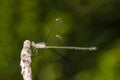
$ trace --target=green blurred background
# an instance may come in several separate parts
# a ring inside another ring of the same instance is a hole
[[[63,18],[63,23],[60,29],[53,29],[52,33],[55,35],[57,31],[59,35],[61,35],[66,42],[68,46],[97,46],[99,50],[93,51],[85,51],[63,50],[57,50],[62,54],[63,58],[62,60],[59,56],[54,56],[52,51],[43,49],[39,50],[38,54],[32,57],[32,66],[33,80],[120,80],[120,34],[119,30],[120,24],[120,0],[0,0],[0,80],[23,80],[22,78],[20,64],[20,55],[24,40],[27,39],[31,40],[38,42],[44,41],[47,37],[52,25],[55,23],[55,18]],[[63,43],[62,45],[67,45]],[[53,41],[51,44],[55,42]]]

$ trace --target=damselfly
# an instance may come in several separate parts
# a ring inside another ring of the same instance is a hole
[[[35,49],[36,54],[37,52],[36,48],[37,49],[49,49],[53,51],[53,56],[54,54],[56,58],[57,56],[57,59],[63,64],[63,68],[67,71],[65,72],[71,74],[69,67],[71,67],[67,64],[69,63],[67,62],[65,57],[57,50],[60,49],[58,50],[62,49],[67,49],[71,50],[69,49],[74,50],[83,50],[87,51],[85,50],[90,51],[94,51],[98,48],[96,47],[77,47],[67,46],[55,45],[57,44],[53,45],[49,43],[52,42],[54,43],[54,40],[51,41],[51,39],[57,38],[57,42],[61,42],[62,39],[64,42],[65,42],[61,36],[57,34],[60,34],[57,32],[59,32],[62,25],[63,21],[61,18],[57,18],[56,21],[56,22],[51,28],[46,40],[44,41],[46,42],[42,42],[38,43],[32,42],[32,47],[34,48],[33,51]]]
[[[58,18],[57,17],[56,22],[51,28],[50,32],[49,32],[47,40],[44,41],[46,42],[42,42],[38,43],[32,42],[32,47],[36,49],[43,49],[47,48],[54,49],[66,49],[79,50],[84,50],[93,51],[97,49],[97,47],[78,47],[64,46],[52,46],[50,45],[50,46],[46,44],[50,44],[48,43],[50,40],[50,39],[55,38],[55,37],[59,39],[60,40],[62,40],[62,37],[59,35],[57,35],[58,30],[59,31],[61,30],[59,30],[63,22],[62,18]],[[53,36],[52,37],[52,38],[49,37]],[[56,30],[56,28],[57,28],[57,29]]]

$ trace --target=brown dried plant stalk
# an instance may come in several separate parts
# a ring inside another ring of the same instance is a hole
[[[32,80],[32,76],[31,65],[31,53],[32,55],[31,51],[30,47],[31,49],[31,42],[29,40],[25,40],[23,46],[23,48],[21,52],[21,58],[20,65],[22,69],[21,72],[22,76],[23,74],[23,79],[26,80]]]

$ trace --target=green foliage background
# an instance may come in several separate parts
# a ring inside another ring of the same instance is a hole
[[[97,46],[98,50],[92,52],[88,51],[80,51],[66,50],[61,53],[64,57],[65,61],[64,62],[59,60],[59,57],[55,57],[49,50],[40,50],[38,55],[32,57],[32,62],[33,80],[120,80],[120,53],[120,28],[119,30],[120,24],[120,0],[0,0],[0,80],[22,80],[22,77],[20,73],[20,69],[21,69],[19,65],[20,61],[20,55],[23,43],[25,39],[33,40],[37,42],[44,41],[48,34],[52,25],[55,21],[55,19],[59,17],[63,19],[63,23],[62,28],[58,30],[56,29],[52,30],[54,35],[56,31],[60,31],[59,34],[63,36],[68,45],[73,46]]]

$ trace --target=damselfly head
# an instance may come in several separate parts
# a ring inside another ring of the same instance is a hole
[[[46,46],[45,42],[36,43],[32,41],[32,47],[35,48],[45,48]]]

